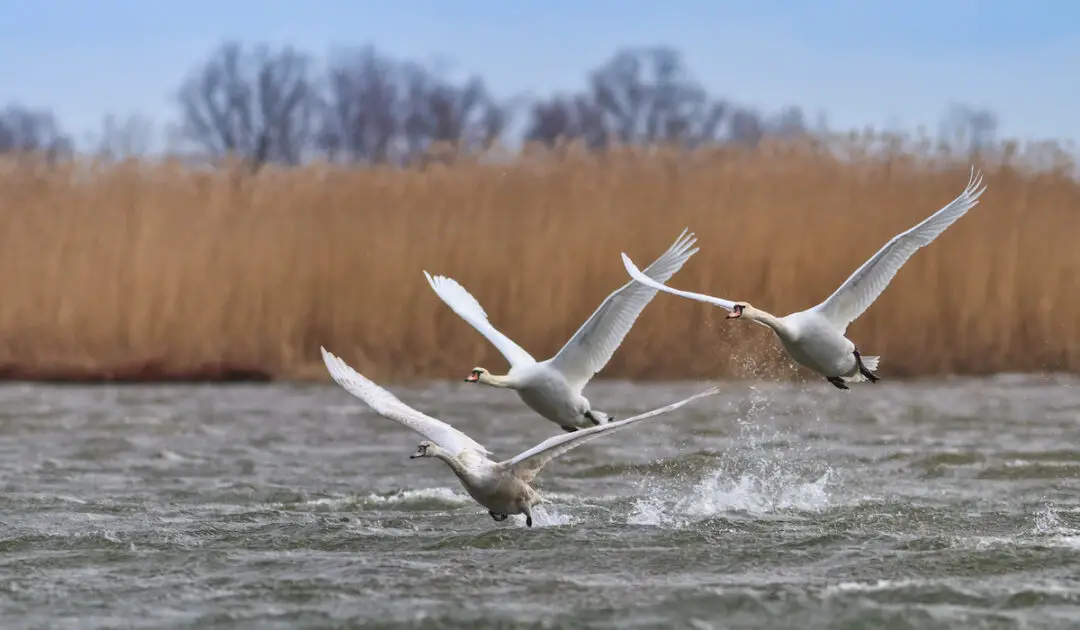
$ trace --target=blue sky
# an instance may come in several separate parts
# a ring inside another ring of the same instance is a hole
[[[834,127],[914,128],[921,124],[934,131],[945,108],[954,101],[990,108],[1000,115],[1002,135],[1024,139],[1080,139],[1080,3],[1027,0],[817,0],[811,1],[679,0],[648,2],[641,0],[401,0],[397,2],[349,0],[94,0],[36,0],[32,2],[0,0],[0,101],[52,107],[66,127],[81,136],[99,129],[104,114],[139,114],[160,123],[174,116],[172,96],[183,75],[225,39],[294,45],[321,56],[336,46],[371,44],[393,56],[446,63],[454,77],[479,72],[496,93],[505,95],[575,90],[583,85],[585,74],[623,46],[671,45],[681,50],[693,75],[715,94],[772,111],[789,103],[803,106],[810,115],[823,110]]]

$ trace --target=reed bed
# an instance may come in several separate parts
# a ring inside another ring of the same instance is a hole
[[[507,364],[491,345],[437,299],[421,272],[453,276],[480,300],[493,323],[538,358],[551,357],[609,292],[628,280],[618,254],[624,250],[643,268],[671,244],[685,226],[697,233],[701,249],[670,282],[671,286],[741,299],[781,315],[819,302],[889,238],[944,205],[965,188],[971,161],[898,153],[840,157],[819,147],[791,144],[756,150],[716,149],[690,154],[628,148],[599,156],[568,148],[547,152],[533,150],[502,160],[457,159],[404,170],[312,166],[289,170],[198,169],[152,162],[42,164],[6,162],[0,168],[0,266],[6,291],[0,305],[0,376],[18,379],[117,380],[263,378],[324,379],[318,346],[324,345],[375,379],[462,378],[477,364],[501,373]],[[864,353],[881,355],[884,379],[923,375],[1080,370],[1080,186],[1060,169],[1024,169],[1020,155],[976,158],[989,187],[980,204],[905,266],[881,298],[848,331]],[[787,361],[768,331],[746,322],[727,322],[721,310],[661,293],[648,307],[600,377],[642,379],[789,378],[808,375]]]

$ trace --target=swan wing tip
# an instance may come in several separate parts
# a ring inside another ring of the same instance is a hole
[[[456,284],[453,280],[445,276],[439,275],[432,275],[425,270],[423,272],[427,280],[434,290],[438,291],[440,287],[451,283]]]
[[[454,290],[455,289],[459,289],[464,290],[461,284],[452,278],[441,275],[436,275],[432,276],[429,276],[429,281],[436,290],[446,288]]]
[[[964,193],[972,202],[976,201],[988,187],[984,184],[984,177],[980,169],[977,169],[973,164],[968,184]]]
[[[432,288],[444,303],[461,316],[468,318],[465,314],[475,315],[485,320],[488,316],[485,310],[471,293],[453,278],[437,275],[429,279]]]
[[[629,272],[633,275],[639,274],[641,273],[639,268],[624,251],[621,255],[624,265]]]

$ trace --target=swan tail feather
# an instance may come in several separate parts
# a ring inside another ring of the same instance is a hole
[[[861,359],[864,366],[871,372],[877,373],[880,357],[878,356],[862,356]]]

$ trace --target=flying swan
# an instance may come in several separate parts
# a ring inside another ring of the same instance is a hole
[[[355,371],[343,361],[321,347],[322,357],[334,381],[351,394],[363,401],[380,415],[409,427],[429,439],[420,442],[417,451],[409,458],[434,457],[446,462],[470,496],[489,511],[489,515],[498,523],[515,514],[525,514],[527,527],[532,527],[532,506],[547,501],[529,485],[541,469],[553,459],[606,432],[613,432],[635,423],[673,411],[697,399],[717,393],[719,388],[714,387],[683,400],[633,417],[575,432],[556,435],[508,460],[495,462],[487,458],[491,451],[452,426],[409,407],[391,393]]]
[[[806,310],[779,317],[753,307],[749,302],[735,302],[703,294],[673,289],[642,273],[624,252],[622,258],[629,275],[643,284],[679,296],[713,304],[729,311],[728,319],[740,318],[749,320],[772,329],[789,355],[798,363],[825,376],[827,381],[841,390],[848,390],[847,382],[879,381],[876,372],[880,357],[861,355],[855,344],[845,337],[847,327],[875,301],[906,261],[919,249],[929,244],[977,203],[986,186],[982,186],[982,176],[972,169],[968,185],[960,196],[919,224],[896,236],[860,267],[825,301]]]
[[[482,367],[475,367],[465,381],[497,387],[514,389],[525,404],[542,416],[569,432],[615,420],[611,415],[593,409],[582,393],[589,380],[605,366],[642,311],[656,294],[656,289],[631,281],[610,294],[553,358],[538,362],[527,352],[493,326],[478,301],[453,279],[441,276],[432,276],[425,270],[424,275],[435,292],[452,310],[484,336],[500,351],[511,365],[507,375],[494,375]],[[693,234],[684,229],[674,244],[644,271],[651,280],[662,282],[673,276],[698,249],[692,248],[696,241]]]

